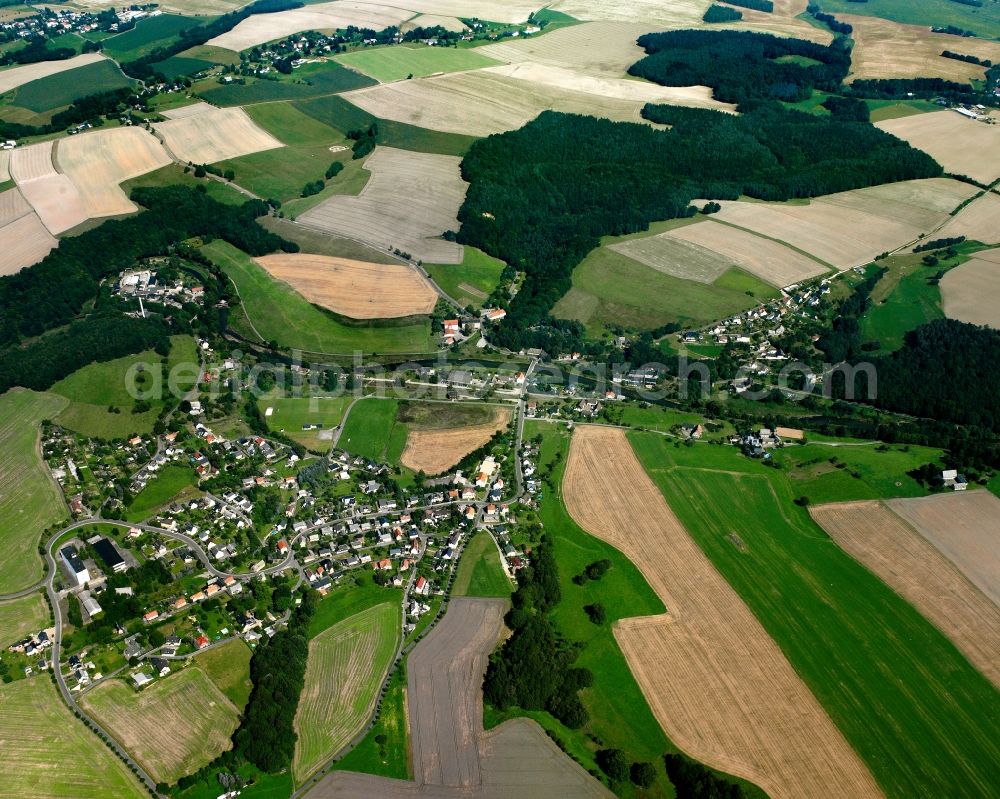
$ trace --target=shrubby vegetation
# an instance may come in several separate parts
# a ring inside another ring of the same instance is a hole
[[[996,104],[997,100],[986,92],[978,92],[969,84],[965,84],[934,77],[903,79],[858,79],[844,89],[845,93],[860,98],[898,100],[943,98],[950,103],[973,103]]]
[[[745,8],[769,13],[773,11],[773,4],[772,0],[726,0],[727,4],[738,6]]]
[[[677,799],[743,799],[745,793],[740,785],[716,775],[706,767],[681,755],[669,754],[664,757],[665,766],[668,776],[675,787]]]

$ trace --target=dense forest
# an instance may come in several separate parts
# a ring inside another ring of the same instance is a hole
[[[930,157],[868,124],[786,110],[777,103],[760,103],[740,117],[713,111],[666,106],[647,106],[643,115],[652,121],[672,125],[671,130],[547,111],[521,129],[476,141],[462,164],[463,177],[471,184],[460,212],[459,240],[478,247],[527,273],[526,281],[510,307],[507,319],[490,338],[509,349],[536,346],[557,352],[580,334],[572,322],[554,326],[547,313],[569,287],[573,269],[604,235],[620,235],[645,229],[652,221],[693,215],[692,198],[734,199],[743,194],[769,200],[807,197],[894,181],[939,176],[942,170]]]

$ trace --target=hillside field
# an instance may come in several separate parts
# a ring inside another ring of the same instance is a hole
[[[48,626],[50,617],[48,605],[41,592],[25,596],[19,599],[0,603],[0,649],[5,649],[11,644],[29,634],[33,634]]]
[[[480,308],[499,283],[505,264],[498,259],[492,257],[473,247],[464,245],[461,264],[434,264],[426,263],[422,265],[432,280],[449,296],[464,307]]]
[[[397,421],[398,401],[393,399],[364,398],[355,403],[346,420],[339,442],[339,447],[347,451],[374,461],[393,464],[398,463],[404,449],[408,432],[406,424]]]
[[[240,712],[245,707],[252,689],[252,683],[249,676],[249,665],[252,652],[243,640],[234,640],[227,643],[197,654],[193,661]]]
[[[452,590],[455,596],[490,597],[509,597],[513,589],[513,585],[503,570],[496,544],[489,533],[480,531],[473,536],[463,550],[456,578]]]
[[[475,49],[417,46],[395,46],[365,49],[338,55],[334,59],[343,65],[365,74],[382,83],[425,76],[441,72],[456,72],[492,66],[499,62]]]

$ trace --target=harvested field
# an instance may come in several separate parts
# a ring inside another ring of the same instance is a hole
[[[678,87],[660,86],[650,82],[614,77],[601,77],[586,75],[567,68],[530,62],[486,68],[482,72],[529,82],[553,89],[587,93],[594,96],[646,103],[660,103],[712,109],[734,111],[734,106],[712,99],[712,89],[702,86]]]
[[[637,459],[622,430],[583,426],[575,430],[562,489],[568,511],[585,530],[618,548],[633,561],[669,610],[662,616],[621,620],[614,633],[655,715],[672,741],[694,758],[753,782],[773,797],[881,797],[874,780],[766,631],[681,525]]]
[[[909,523],[930,543],[959,568],[961,572],[996,604],[1000,606],[1000,549],[996,546],[1000,536],[1000,499],[987,491],[965,491],[919,498],[891,500],[887,503],[891,509]]]
[[[378,30],[397,25],[413,15],[412,11],[384,5],[346,0],[322,3],[275,13],[252,15],[231,30],[208,41],[206,45],[224,48],[238,52],[256,45],[308,30],[331,31],[353,25],[358,27]]]
[[[775,12],[769,13],[743,8],[738,8],[744,17],[737,22],[720,25],[714,24],[706,26],[712,29],[728,29],[747,30],[803,39],[824,45],[829,45],[833,38],[832,33],[826,29],[815,26],[800,17],[779,14],[776,3]]]
[[[26,200],[31,204],[44,226],[53,235],[58,235],[84,222],[88,217],[83,199],[77,187],[68,176],[59,174],[19,183],[19,187]]]
[[[1000,176],[1000,126],[974,121],[949,109],[935,112],[908,116],[877,123],[877,127],[928,153],[949,172],[967,175],[985,184],[991,183]]]
[[[199,668],[188,667],[179,673],[160,679],[138,693],[119,679],[110,680],[97,686],[81,699],[81,705],[99,721],[143,766],[155,780],[170,782],[205,765],[231,746],[230,736],[238,724],[238,710]]]
[[[936,235],[940,237],[953,237],[964,236],[970,240],[991,244],[1000,243],[1000,196],[991,190],[969,204],[948,222]]]
[[[405,7],[421,14],[441,15],[467,18],[471,17],[505,23],[525,22],[532,12],[537,11],[539,6],[531,0],[472,0],[406,0]]]
[[[0,183],[6,182],[12,179],[9,170],[12,152],[8,150],[2,150],[0,153]]]
[[[28,635],[32,635],[49,626],[50,622],[49,607],[42,593],[29,594],[19,599],[0,603],[0,648],[6,649],[10,645]]]
[[[23,196],[16,188],[15,188],[0,193],[0,226],[6,225],[15,220],[27,214],[31,213],[32,209]]]
[[[945,273],[939,284],[942,298],[942,306],[946,317],[978,325],[986,325],[1000,330],[1000,262],[974,256],[971,260]],[[1000,218],[995,222],[1000,228]]]
[[[457,32],[461,32],[468,29],[463,22],[456,17],[430,14],[422,14],[403,23],[399,28],[405,33],[419,27],[426,28],[441,27],[448,31]]]
[[[610,249],[660,272],[680,278],[707,284],[711,284],[732,266],[731,259],[704,247],[681,240],[668,233],[626,240],[608,245]],[[696,228],[702,225],[691,225]]]
[[[169,164],[172,160],[156,137],[141,128],[135,126],[90,132],[61,140],[55,153],[55,160],[60,170],[71,179],[78,191],[87,216],[93,218],[130,213],[137,210],[137,206],[129,200],[119,185],[124,181],[153,171]]]
[[[844,269],[868,263],[881,253],[894,250],[933,230],[947,220],[949,212],[963,201],[976,193],[975,187],[949,179],[937,178],[896,183],[822,196],[804,205],[756,202],[723,202],[717,219],[787,244],[837,268]]]
[[[397,605],[387,602],[362,611],[329,628],[310,641],[304,688],[300,699],[294,725],[298,737],[293,764],[293,772],[298,783],[303,781],[343,748],[365,725],[374,707],[380,687],[394,658],[401,633],[400,609]]]
[[[298,217],[298,223],[330,233],[354,239],[379,249],[398,248],[420,260],[436,263],[460,263],[464,255],[461,245],[435,238],[447,230],[458,230],[457,212],[465,196],[467,185],[460,177],[458,157],[420,153],[379,146],[364,165],[373,175],[358,196],[332,196]]]
[[[702,21],[702,17],[712,0],[672,0],[668,3],[657,0],[633,0],[627,3],[622,3],[615,0],[561,0],[552,5],[551,9],[567,14],[581,20],[612,20],[657,25],[664,28],[679,28],[698,27]]]
[[[428,47],[423,45],[363,49],[335,56],[336,62],[368,76],[381,83],[427,76],[442,73],[464,71],[497,65],[497,61],[482,54],[479,48]]]
[[[421,471],[429,475],[441,474],[461,461],[464,456],[482,446],[498,431],[506,427],[510,420],[510,410],[505,408],[496,408],[493,419],[489,424],[434,430],[409,430],[406,442],[400,461],[403,465],[415,471]]]
[[[163,136],[167,148],[180,160],[197,164],[211,163],[283,146],[279,141],[257,126],[241,108],[228,108],[209,111],[156,124],[155,130]],[[264,17],[275,15],[258,15]]]
[[[398,82],[346,92],[342,96],[358,107],[375,116],[435,130],[477,136],[483,136],[519,128],[545,110],[584,114],[616,120],[645,123],[640,113],[645,102],[518,79],[490,70],[486,69]],[[674,90],[675,99],[680,104],[707,105],[702,91],[695,87]],[[636,82],[636,86],[651,90],[652,84]],[[583,76],[574,76],[583,84]],[[605,83],[601,91],[609,91]]]
[[[532,62],[576,71],[581,73],[623,76],[631,65],[645,56],[645,51],[636,44],[637,37],[656,29],[650,23],[595,21],[557,29],[549,33],[524,39],[510,39],[478,48],[483,54],[508,63]]]
[[[58,242],[42,223],[37,214],[30,212],[0,227],[0,276],[13,274],[40,261],[54,248],[58,246]]]
[[[1000,687],[1000,666],[995,653],[1000,652],[1000,608],[970,582],[954,564],[902,519],[881,502],[867,501],[819,506],[811,509],[812,516],[843,549],[884,581],[940,629],[995,686]]]
[[[409,655],[407,700],[413,759],[414,783],[339,771],[321,780],[308,794],[310,799],[388,799],[417,796],[427,799],[548,799],[562,797],[611,799],[612,794],[563,753],[536,723],[525,718],[508,721],[486,733],[482,727],[482,681],[489,655],[504,632],[503,615],[507,608],[506,600],[457,597],[450,601],[446,614],[430,634]]]
[[[208,103],[202,101],[198,101],[184,106],[167,110],[160,112],[162,116],[172,120],[185,118],[209,112],[216,110],[216,107]]]
[[[334,257],[308,254],[281,254],[256,258],[257,262],[274,277],[287,283],[311,302],[341,315],[356,319],[396,318],[431,313],[436,303],[437,295],[430,283],[411,267],[400,264],[380,264]]]
[[[985,67],[941,56],[941,51],[950,50],[992,60],[994,64],[1000,58],[1000,43],[977,38],[966,37],[959,39],[952,35],[931,33],[926,26],[905,25],[877,17],[836,14],[837,18],[853,26],[852,37],[855,43],[851,55],[852,62],[850,80],[861,78],[898,78],[939,77],[965,84],[973,79],[984,80]]]
[[[12,179],[19,183],[56,175],[58,171],[54,168],[52,155],[55,142],[51,140],[17,149],[11,152],[9,169]]]
[[[104,60],[104,56],[98,53],[91,53],[79,55],[69,59],[56,61],[44,61],[0,70],[0,95],[32,81]]]

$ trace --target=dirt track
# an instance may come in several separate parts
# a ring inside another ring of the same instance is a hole
[[[941,630],[993,684],[1000,688],[1000,662],[996,659],[1000,648],[1000,609],[967,579],[960,570],[901,518],[879,501],[863,501],[820,506],[810,510],[813,517],[845,551],[877,575]]]
[[[634,562],[669,610],[665,615],[619,621],[614,633],[642,690],[669,738],[695,759],[756,783],[774,799],[878,797],[882,795],[870,774],[756,618],[686,532],[640,464],[622,430],[581,426],[574,433],[563,488],[567,510],[583,528],[620,549]]]
[[[507,602],[493,599],[455,598],[435,630],[413,650],[407,666],[410,733],[413,758],[414,782],[408,782],[340,771],[325,778],[307,795],[312,799],[391,799],[415,796],[431,799],[471,798],[484,799],[560,799],[564,797],[612,797],[606,789],[560,751],[536,723],[522,718],[507,722],[488,732],[483,732],[481,684],[489,655],[504,632],[503,617]]]

